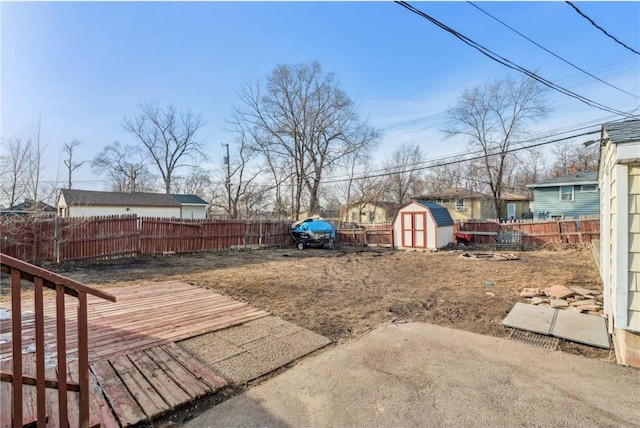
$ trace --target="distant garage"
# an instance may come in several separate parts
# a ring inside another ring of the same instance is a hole
[[[434,250],[445,247],[454,241],[454,221],[446,208],[435,203],[417,200],[409,203],[401,208],[398,212],[394,220],[393,225],[394,247],[398,249],[417,249]]]

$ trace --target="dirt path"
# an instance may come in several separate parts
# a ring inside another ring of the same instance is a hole
[[[505,337],[509,331],[500,323],[516,301],[526,301],[518,296],[523,287],[545,287],[555,284],[600,289],[601,285],[591,251],[587,248],[566,249],[517,252],[518,260],[501,261],[462,257],[462,251],[444,251],[435,253],[345,249],[336,251],[282,249],[144,258],[62,266],[54,269],[65,275],[95,286],[108,287],[175,279],[206,287],[251,304],[336,341],[343,341],[371,330],[382,322],[408,320],[421,321],[483,334]],[[562,341],[562,350],[594,357],[606,358],[609,352]]]

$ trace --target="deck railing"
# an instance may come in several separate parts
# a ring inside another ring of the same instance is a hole
[[[37,427],[46,427],[47,416],[45,388],[53,388],[58,390],[58,409],[49,409],[53,413],[57,412],[60,427],[69,426],[68,391],[78,392],[79,408],[78,420],[80,427],[88,427],[90,419],[89,402],[90,397],[89,382],[88,317],[87,308],[87,296],[92,295],[113,302],[117,301],[114,295],[89,287],[81,283],[30,264],[0,253],[0,266],[3,273],[10,276],[11,303],[11,331],[12,363],[10,372],[0,371],[0,382],[11,382],[12,392],[11,419],[13,427],[23,426],[23,385],[32,385],[36,387]],[[23,365],[22,304],[22,284],[24,280],[34,286],[35,352],[36,376],[25,373]],[[57,379],[45,379],[45,312],[44,287],[55,291],[56,348],[57,354]],[[78,383],[68,381],[65,304],[66,295],[77,299],[78,369]]]

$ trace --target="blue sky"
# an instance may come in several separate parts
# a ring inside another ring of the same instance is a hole
[[[1,134],[3,139],[20,133],[41,115],[44,134],[49,142],[46,164],[48,180],[65,177],[60,152],[63,143],[79,139],[78,159],[91,160],[107,143],[133,141],[122,129],[122,118],[136,113],[138,103],[152,100],[201,113],[207,122],[199,136],[207,143],[212,165],[221,166],[221,144],[230,140],[224,124],[238,100],[236,93],[242,84],[255,79],[264,79],[276,65],[320,61],[324,70],[336,73],[345,91],[360,104],[361,115],[384,134],[377,156],[380,160],[404,143],[418,143],[431,159],[464,151],[464,141],[443,141],[444,116],[440,114],[450,107],[464,88],[515,73],[487,58],[434,25],[392,2],[1,2]],[[479,6],[548,49],[614,85],[640,97],[640,57],[607,38],[563,2],[479,2]],[[575,92],[617,109],[628,111],[640,106],[640,99],[622,93],[588,77],[526,41],[465,2],[417,2],[411,4],[481,44],[524,67],[538,71],[542,76]],[[575,4],[604,28],[636,50],[640,50],[640,2],[580,2]],[[596,122],[611,115],[559,94],[550,93],[554,114],[531,131],[537,133],[581,123]],[[105,185],[85,164],[74,174],[75,187],[99,190]]]

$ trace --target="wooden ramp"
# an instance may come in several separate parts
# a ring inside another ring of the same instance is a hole
[[[198,360],[181,349],[172,342],[211,332],[267,316],[269,313],[209,290],[177,281],[110,289],[111,293],[117,296],[117,304],[89,297],[88,308],[89,352],[92,388],[90,413],[92,425],[99,423],[105,427],[127,426],[148,423],[178,408],[216,391],[226,385],[225,381]],[[34,367],[35,335],[35,321],[33,317],[33,302],[23,300],[23,367]],[[56,379],[55,328],[55,305],[45,303],[45,348],[48,379]],[[65,313],[67,320],[67,344],[70,381],[77,377],[77,334],[75,301],[67,299]],[[0,427],[10,426],[11,384],[0,381],[1,409]],[[24,386],[24,423],[35,422],[35,387]],[[49,409],[57,409],[57,389],[47,389],[47,427],[60,427],[58,415],[49,413]],[[0,344],[0,366],[11,373],[11,343]],[[69,392],[69,426],[77,427],[77,398],[75,393]],[[11,320],[0,320],[0,330],[5,338],[11,334]],[[9,305],[2,303],[1,308],[9,309]]]

